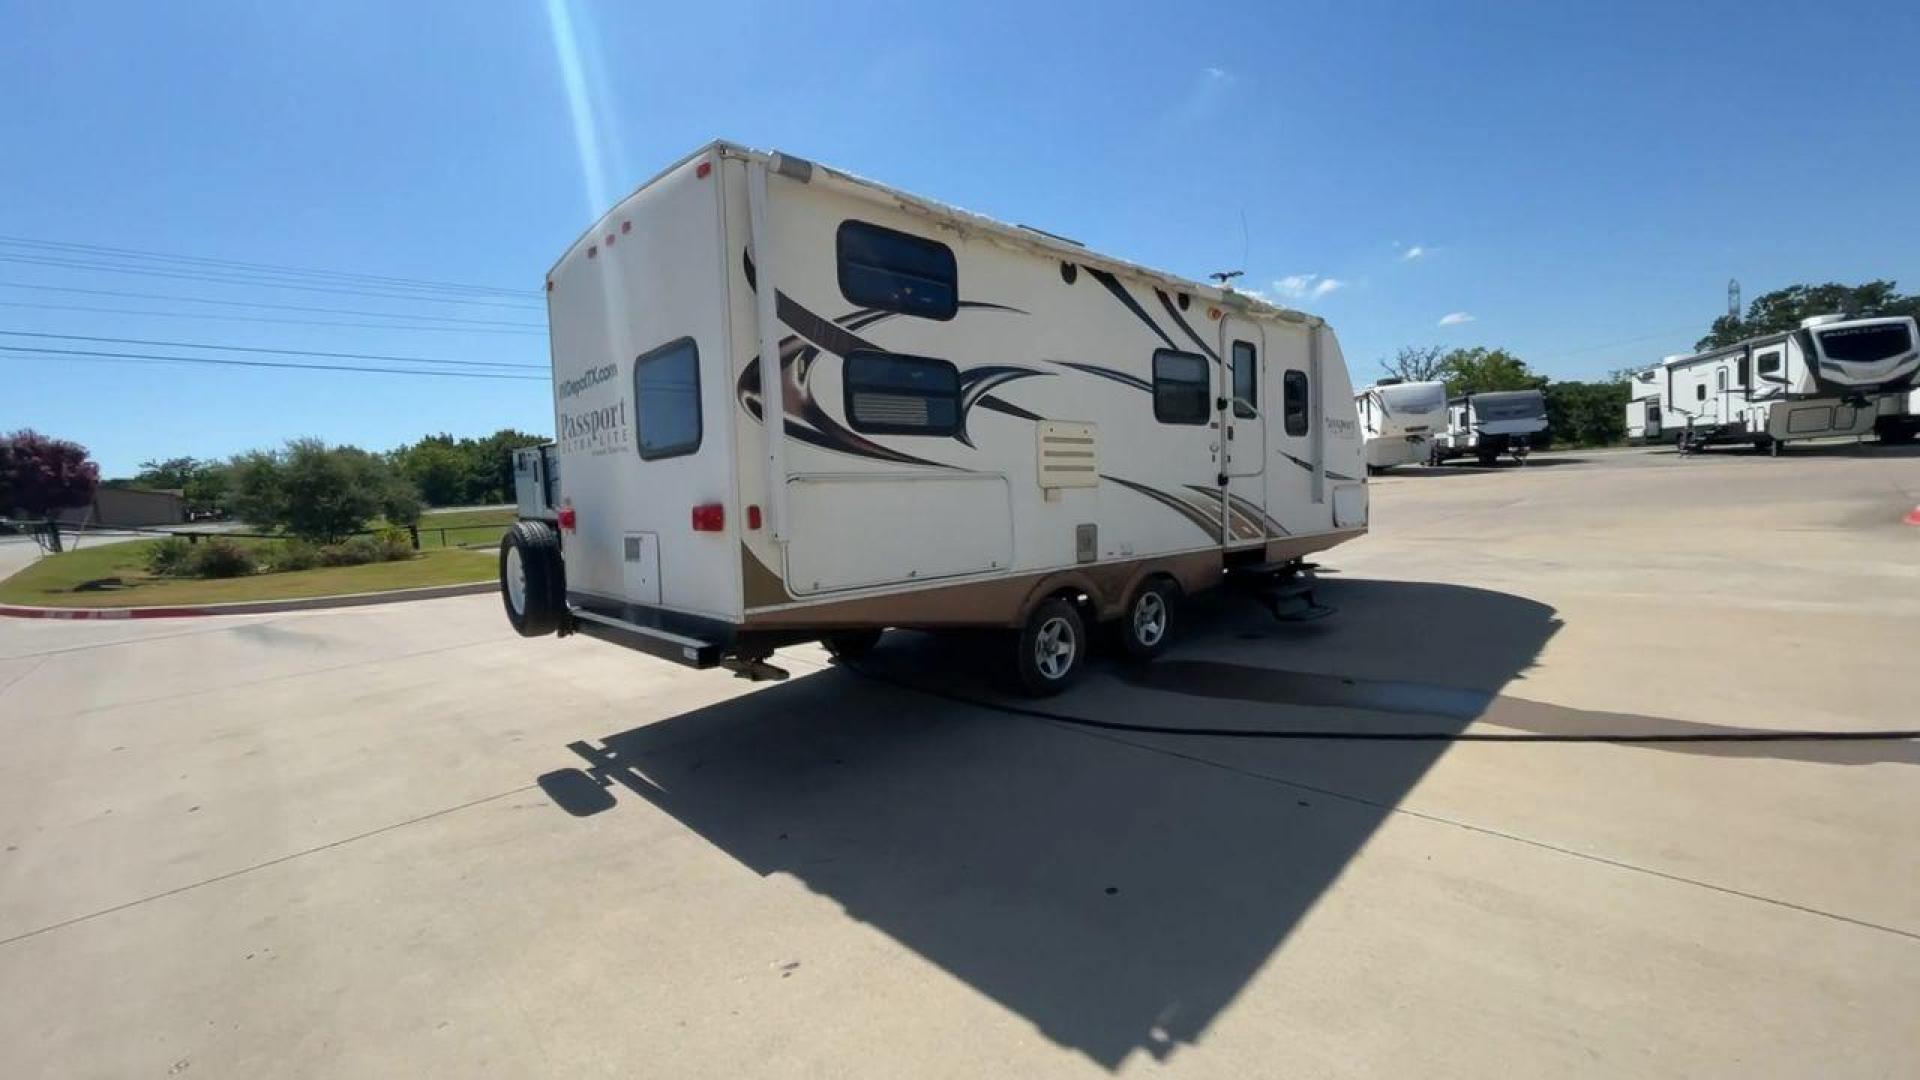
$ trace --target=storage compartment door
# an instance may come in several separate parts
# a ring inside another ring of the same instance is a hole
[[[789,482],[790,537],[787,546],[787,582],[794,595],[807,595],[1007,570],[1013,562],[1010,486],[1000,475],[885,474],[796,476]]]

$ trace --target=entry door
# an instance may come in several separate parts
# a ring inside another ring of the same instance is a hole
[[[1224,539],[1228,544],[1261,541],[1266,538],[1266,412],[1270,406],[1268,396],[1266,342],[1261,325],[1229,316],[1222,320],[1222,355],[1226,361],[1220,416],[1228,509]]]

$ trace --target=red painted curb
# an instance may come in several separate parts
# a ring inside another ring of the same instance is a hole
[[[1916,506],[1916,508],[1905,516],[1904,523],[1909,525],[1920,526],[1920,506]]]
[[[499,586],[495,580],[380,592],[196,606],[106,608],[55,608],[0,605],[0,617],[58,620],[114,620],[192,617],[249,614],[263,614],[381,604],[479,594],[496,590]]]
[[[217,611],[190,607],[172,608],[157,607],[141,608],[70,609],[26,607],[0,605],[0,616],[21,618],[63,620],[88,620],[161,618],[184,617],[217,614]]]

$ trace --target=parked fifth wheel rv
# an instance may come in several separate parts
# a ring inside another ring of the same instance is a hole
[[[508,616],[523,634],[579,631],[701,667],[720,663],[756,675],[777,645],[819,638],[843,658],[869,649],[884,628],[1002,627],[1008,659],[1030,692],[1060,690],[1082,669],[1093,621],[1118,621],[1122,647],[1143,656],[1163,648],[1177,599],[1220,583],[1230,569],[1278,570],[1366,531],[1368,508],[1359,431],[1341,349],[1323,320],[1098,255],[1070,241],[937,204],[795,157],[714,142],[672,166],[616,206],[563,255],[547,276],[559,469],[555,525],[523,520],[502,541],[502,582]]]
[[[1920,368],[1920,347],[1914,320],[1905,316],[1850,319],[1832,314],[1805,319],[1797,330],[1764,336],[1696,354],[1669,357],[1655,370],[1652,395],[1661,421],[1651,431],[1634,405],[1641,400],[1639,379],[1627,412],[1630,435],[1639,419],[1642,439],[1665,438],[1687,451],[1718,443],[1744,442],[1776,454],[1783,443],[1802,439],[1864,435],[1874,430],[1884,396],[1906,394]]]
[[[1471,454],[1485,467],[1494,464],[1502,453],[1510,453],[1523,464],[1533,437],[1548,428],[1544,397],[1539,389],[1486,392],[1456,397],[1447,402],[1446,427],[1432,440],[1433,462],[1437,464],[1450,458]]]
[[[1445,384],[1437,381],[1409,382],[1398,379],[1383,379],[1355,394],[1355,402],[1364,442],[1365,463],[1369,472],[1377,472],[1398,465],[1427,463],[1432,457],[1431,441],[1437,429],[1444,429],[1447,422]]]

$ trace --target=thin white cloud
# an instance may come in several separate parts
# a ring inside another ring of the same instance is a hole
[[[1313,273],[1290,275],[1272,282],[1272,288],[1275,293],[1293,300],[1310,299],[1320,299],[1346,286],[1346,281]]]
[[[1444,315],[1438,322],[1438,326],[1444,327],[1455,326],[1475,321],[1475,317],[1467,312],[1454,312]]]
[[[1415,245],[1403,251],[1400,257],[1401,261],[1409,262],[1418,260],[1428,254],[1428,250],[1424,247],[1420,245]]]

